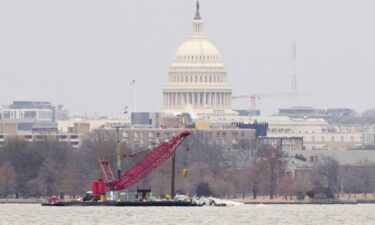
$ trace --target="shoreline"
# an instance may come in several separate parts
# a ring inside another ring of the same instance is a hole
[[[322,205],[343,204],[347,205],[360,204],[375,204],[375,199],[349,199],[351,200],[345,199],[325,199],[303,200],[294,200],[276,199],[272,200],[266,199],[255,199],[257,200],[249,199],[227,199],[233,201],[243,203],[246,205],[310,205],[308,204],[315,205]],[[45,201],[42,199],[0,199],[0,204],[41,204]],[[65,201],[68,202],[70,201]]]
[[[0,204],[41,204],[42,202],[42,200],[40,199],[0,199]]]
[[[259,204],[268,205],[306,205],[310,204],[315,205],[321,205],[342,204],[351,205],[356,204],[375,204],[375,199],[325,199],[293,200],[286,200],[276,199],[272,200],[266,199],[255,200],[251,199],[252,200],[242,199],[230,199],[233,201],[239,202],[243,203],[247,205],[255,205]]]

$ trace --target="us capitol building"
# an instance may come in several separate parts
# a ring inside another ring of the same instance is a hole
[[[188,40],[179,47],[176,53],[172,64],[169,71],[169,79],[167,85],[162,89],[163,95],[163,112],[167,113],[178,114],[186,112],[191,114],[194,117],[198,117],[210,115],[234,115],[238,114],[231,109],[232,90],[226,81],[227,76],[227,72],[221,58],[220,53],[214,45],[205,38],[203,30],[203,22],[200,15],[199,8],[199,2],[197,2],[196,13],[192,25],[193,30],[192,35]]]

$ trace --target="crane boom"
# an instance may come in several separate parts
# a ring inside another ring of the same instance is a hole
[[[162,143],[156,147],[150,152],[139,162],[128,170],[122,175],[120,179],[110,179],[114,176],[108,165],[108,161],[104,160],[100,160],[101,167],[102,169],[102,173],[107,175],[105,180],[99,181],[95,181],[93,184],[93,194],[97,196],[100,195],[105,194],[106,191],[111,190],[122,190],[131,186],[132,185],[137,183],[150,174],[164,162],[173,155],[173,154],[185,139],[190,135],[189,131],[185,130],[178,135],[174,137],[168,141]]]

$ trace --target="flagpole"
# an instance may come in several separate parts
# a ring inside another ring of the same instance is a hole
[[[134,112],[138,111],[137,110],[137,105],[136,90],[136,81],[134,84],[134,94],[133,92],[134,98]]]

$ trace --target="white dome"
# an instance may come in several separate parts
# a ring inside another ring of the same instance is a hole
[[[176,52],[175,59],[177,61],[217,61],[221,60],[220,54],[217,48],[210,42],[207,39],[203,38],[191,38],[180,46]]]
[[[162,88],[164,100],[163,111],[167,113],[179,114],[187,111],[193,115],[234,115],[237,113],[231,110],[231,100],[232,90],[226,81],[227,72],[221,58],[220,53],[216,47],[205,38],[203,31],[203,24],[199,12],[199,4],[197,1],[197,10],[192,25],[193,31],[192,36],[177,49],[174,59],[169,71],[169,77],[167,85]]]

